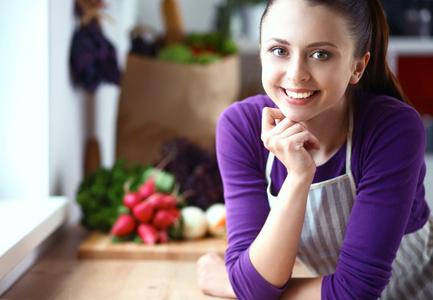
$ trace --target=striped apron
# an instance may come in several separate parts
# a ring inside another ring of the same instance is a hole
[[[337,266],[338,259],[345,235],[346,228],[356,195],[356,185],[351,170],[351,151],[353,120],[352,115],[349,124],[346,153],[346,174],[325,181],[312,184],[309,191],[304,222],[297,255],[298,261],[315,276],[322,276],[334,273]],[[433,300],[433,218],[430,219],[423,228],[413,233],[404,236],[395,260],[392,265],[393,274],[389,284],[385,289],[380,299],[410,300],[414,299],[423,300]],[[270,152],[266,167],[266,176],[268,183],[268,200],[271,209],[277,198],[271,194],[271,172],[275,156]]]

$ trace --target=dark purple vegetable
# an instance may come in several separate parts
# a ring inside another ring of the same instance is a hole
[[[99,21],[97,17],[90,18],[90,21],[83,23],[82,18],[87,17],[86,10],[88,7],[84,8],[80,7],[80,1],[76,2],[75,11],[76,16],[80,18],[80,24],[73,35],[70,52],[69,62],[71,75],[74,85],[83,88],[90,93],[94,93],[99,85],[103,82],[119,84],[120,80],[120,73],[118,66],[116,52],[114,47],[103,35]],[[102,5],[96,3],[93,5]]]
[[[171,173],[175,176],[176,180],[180,185],[180,192],[191,192],[186,200],[187,204],[193,206],[198,206],[204,210],[215,203],[224,203],[223,187],[215,152],[214,147],[208,149],[197,145],[186,138],[174,138],[163,143],[161,150],[162,156],[172,155],[173,159],[165,168],[166,171]]]

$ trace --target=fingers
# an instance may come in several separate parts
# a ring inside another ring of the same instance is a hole
[[[286,130],[292,126],[296,124],[285,117],[279,109],[266,107],[263,109],[262,120],[262,133],[261,137],[262,141],[266,144],[268,139],[273,136],[278,135],[282,133]]]
[[[265,147],[279,159],[291,174],[308,175],[308,179],[316,172],[316,166],[312,156],[311,150],[320,150],[320,145],[318,139],[305,128],[303,124],[294,122],[285,117],[279,109],[269,108],[264,108],[262,118],[262,130],[261,137]]]
[[[209,253],[202,255],[197,261],[197,272],[205,271],[209,269],[209,267],[210,267],[217,264],[223,264],[224,266],[224,259],[218,254],[214,252],[209,252]]]
[[[223,256],[213,252],[210,252],[200,257],[197,261],[197,277],[199,289],[205,294],[225,298],[235,298],[235,296],[230,283],[225,265]]]
[[[304,148],[307,150],[319,150],[320,148],[319,140],[308,131],[304,131],[297,134],[296,139],[296,150],[302,150],[300,149]]]
[[[262,122],[262,133],[261,138],[266,148],[270,150],[272,149],[277,150],[282,147],[286,149],[300,150],[303,146],[307,150],[317,150],[320,148],[318,139],[314,136],[300,123],[296,123],[286,118],[279,109],[266,107],[263,109]]]
[[[279,109],[266,107],[263,109],[262,120],[262,131],[261,138],[267,148],[272,147],[277,141],[294,135],[301,132],[306,131],[302,124],[293,122],[284,116],[282,112]]]
[[[308,131],[305,131],[301,133],[300,132],[298,137],[303,140],[303,146],[308,150],[315,149],[313,150],[318,150],[320,149],[320,145],[318,139]]]
[[[264,131],[265,132],[269,131],[275,127],[275,123],[277,119],[278,123],[282,120],[286,118],[285,117],[280,110],[275,108],[266,107],[263,109],[262,118],[262,132]]]

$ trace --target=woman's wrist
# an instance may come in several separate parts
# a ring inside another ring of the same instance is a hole
[[[287,175],[285,181],[289,182],[292,185],[307,186],[309,190],[309,188],[314,178],[316,170],[315,166],[314,169],[301,173],[297,173],[293,172],[289,169],[287,169]]]

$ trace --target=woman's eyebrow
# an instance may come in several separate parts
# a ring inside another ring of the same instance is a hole
[[[273,37],[275,38],[270,38],[264,42],[268,42],[272,41],[283,44],[287,45],[291,45],[290,44],[287,40],[279,38]]]
[[[317,47],[328,46],[338,49],[338,47],[334,44],[330,42],[324,41],[322,42],[317,42],[309,44],[308,47]]]
[[[326,41],[322,41],[320,42],[316,42],[308,44],[307,48],[318,47],[329,46],[338,49],[338,47],[334,44],[330,42]],[[290,46],[290,44],[287,40],[280,38],[273,37],[265,41],[268,42],[273,41],[278,43]]]

